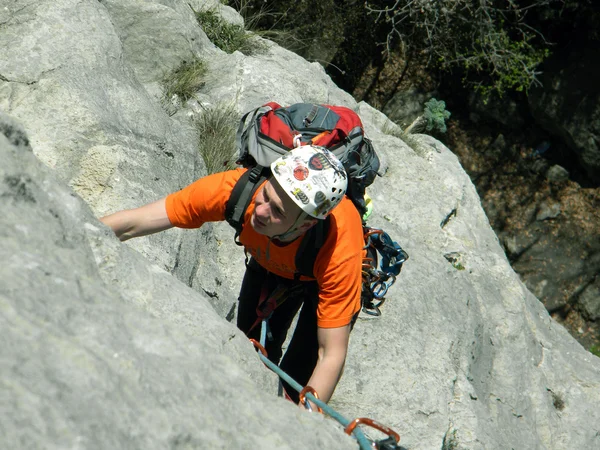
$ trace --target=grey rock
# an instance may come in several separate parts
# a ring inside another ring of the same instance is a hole
[[[264,393],[277,387],[272,375],[260,363],[247,339],[234,327],[218,317],[207,300],[120,242],[95,218],[88,206],[36,159],[28,146],[14,138],[23,132],[4,116],[0,116],[3,133],[0,137],[0,204],[3,210],[0,225],[2,265],[0,269],[0,331],[5,346],[2,356],[2,385],[3,399],[1,447],[18,449],[45,448],[144,448],[153,449],[176,448],[351,448],[352,440],[317,416],[303,413],[290,403]]]
[[[595,280],[594,282],[585,288],[580,297],[578,303],[583,310],[584,315],[590,320],[596,321],[600,320],[600,304],[597,300],[600,296],[600,280]]]
[[[540,221],[557,218],[561,213],[561,208],[559,203],[554,203],[548,204],[546,201],[540,204],[536,217],[536,220]]]
[[[534,160],[531,166],[533,171],[536,173],[541,174],[549,173],[551,167],[549,162],[545,159],[541,158],[537,158],[539,159]],[[553,175],[556,172],[552,172]]]
[[[569,173],[566,169],[559,165],[553,164],[546,172],[546,178],[550,181],[558,183],[564,182],[569,179]]]
[[[450,150],[431,137],[414,135],[419,151],[383,131],[389,118],[337,88],[321,68],[269,42],[263,55],[224,54],[205,42],[185,1],[110,2],[63,0],[34,2],[16,0],[0,11],[0,48],[8,49],[0,62],[0,107],[23,124],[28,134],[3,124],[0,149],[1,254],[0,279],[3,399],[8,406],[0,414],[2,448],[358,448],[335,422],[305,413],[275,397],[274,377],[259,363],[249,343],[224,318],[233,308],[243,269],[243,256],[233,243],[231,231],[223,223],[193,231],[175,230],[121,244],[94,218],[122,208],[135,207],[179,189],[206,172],[195,148],[196,135],[189,121],[197,112],[186,104],[172,117],[163,111],[157,81],[161,71],[148,66],[173,68],[188,54],[205,56],[211,69],[197,96],[199,104],[233,103],[240,114],[270,100],[285,104],[301,101],[341,104],[357,109],[383,161],[382,175],[368,191],[376,204],[370,224],[385,228],[411,254],[378,319],[360,316],[352,335],[345,373],[331,403],[345,418],[369,417],[400,432],[403,446],[414,449],[439,449],[443,445],[474,449],[537,448],[592,449],[600,446],[600,360],[582,348],[548,313],[512,270],[483,211],[476,190]],[[148,56],[134,54],[139,41],[146,20],[158,51]],[[149,10],[170,18],[163,30]],[[466,270],[458,270],[447,258],[456,259]],[[37,164],[26,142],[46,168]],[[180,21],[180,38],[172,21]]]

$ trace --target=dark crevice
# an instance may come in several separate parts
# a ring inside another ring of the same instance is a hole
[[[225,318],[228,322],[232,322],[232,321],[234,318],[236,307],[236,303],[233,303],[230,309]]]
[[[451,219],[457,215],[457,209],[455,208],[453,208],[449,214],[444,218],[440,224],[440,226],[442,229],[449,223]]]

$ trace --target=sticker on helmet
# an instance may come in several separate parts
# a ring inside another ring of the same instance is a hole
[[[291,190],[292,196],[293,195],[305,205],[309,203],[309,199],[307,195],[299,188],[297,188],[292,191]]]
[[[287,164],[287,163],[283,161],[279,161],[273,166],[273,170],[277,175],[281,175],[283,174],[283,170],[282,170]]]
[[[319,171],[327,169],[332,167],[331,163],[322,153],[318,153],[314,155],[309,159],[309,167],[314,170],[319,170]]]
[[[293,171],[294,178],[298,180],[299,181],[303,181],[307,179],[309,174],[309,171],[307,167],[299,164],[300,165],[296,165]]]
[[[319,171],[325,170],[330,168],[334,170],[336,179],[334,180],[337,181],[337,176],[344,180],[348,177],[347,176],[343,166],[334,156],[331,152],[325,152],[323,153],[319,153],[312,156],[309,161],[309,168]]]
[[[318,205],[322,203],[326,200],[326,196],[325,195],[322,191],[319,191],[315,193],[315,195],[314,199],[316,204]]]
[[[320,174],[318,175],[312,175],[311,180],[316,186],[325,191],[328,191],[330,188],[330,183],[327,178]]]
[[[328,199],[317,206],[314,211],[314,216],[318,216],[325,215],[331,208],[331,203]]]
[[[322,154],[324,158],[326,158],[329,163],[336,173],[340,174],[345,180],[346,176],[345,171],[343,166],[339,160],[330,152],[329,151]]]

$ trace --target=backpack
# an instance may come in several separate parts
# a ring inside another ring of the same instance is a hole
[[[362,123],[358,115],[348,107],[299,103],[284,108],[273,101],[247,113],[241,119],[236,138],[237,147],[240,151],[238,163],[245,167],[252,167],[256,166],[267,167],[276,159],[291,149],[300,145],[312,144],[328,148],[343,164],[349,179],[348,188],[346,194],[357,208],[361,216],[365,214],[366,208],[364,197],[366,187],[372,184],[380,168],[380,161],[369,139],[365,137]]]
[[[342,162],[348,176],[348,185],[346,196],[353,202],[362,218],[366,212],[365,190],[379,174],[380,162],[369,139],[365,136],[362,123],[358,115],[348,107],[303,103],[299,103],[284,107],[274,102],[270,102],[245,114],[241,119],[236,136],[236,142],[239,152],[238,164],[248,168],[234,187],[226,206],[225,219],[236,230],[235,241],[239,246],[239,236],[242,230],[245,212],[256,190],[270,175],[270,164],[295,146],[310,144],[326,147]],[[305,234],[296,255],[296,280],[302,275],[312,278],[314,261],[328,234],[329,218],[320,221]],[[399,246],[388,237],[389,241],[397,245],[375,247],[376,237],[370,238],[366,249],[385,250],[389,253],[388,261],[393,260],[391,267],[399,273],[400,268],[407,256]],[[363,294],[367,290],[375,292],[387,292],[391,278],[387,277],[383,285],[374,285],[375,290],[371,289],[373,282],[363,283]],[[363,300],[363,305],[370,303],[376,308],[384,302],[366,293],[366,297],[372,297],[369,301]],[[376,263],[373,270],[377,271],[377,252],[366,264]],[[366,227],[363,219],[363,229],[365,233],[372,229]],[[406,256],[397,258],[401,252]],[[367,269],[363,263],[363,274]]]

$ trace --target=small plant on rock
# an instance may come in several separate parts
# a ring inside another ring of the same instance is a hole
[[[207,67],[205,62],[201,60],[195,60],[191,61],[184,61],[176,69],[164,76],[162,81],[163,91],[163,104],[171,114],[174,103],[184,102],[192,98],[197,91],[201,88],[204,83],[204,78],[207,72]]]
[[[445,121],[450,117],[451,113],[445,109],[445,103],[443,100],[439,100],[432,98],[427,102],[425,104],[423,114],[419,116],[406,128],[405,133],[407,134],[414,133],[418,133],[424,130],[445,133],[447,129],[446,126]]]
[[[213,9],[206,10],[194,11],[198,22],[212,43],[225,52],[230,54],[237,50],[245,54],[250,54],[259,46],[254,41],[253,35],[245,30],[243,26],[230,23],[226,21]]]
[[[198,145],[200,153],[205,163],[208,174],[215,173],[234,168],[236,159],[236,148],[235,137],[239,118],[233,106],[231,105],[216,105],[204,110],[195,120],[195,124],[199,137]]]

